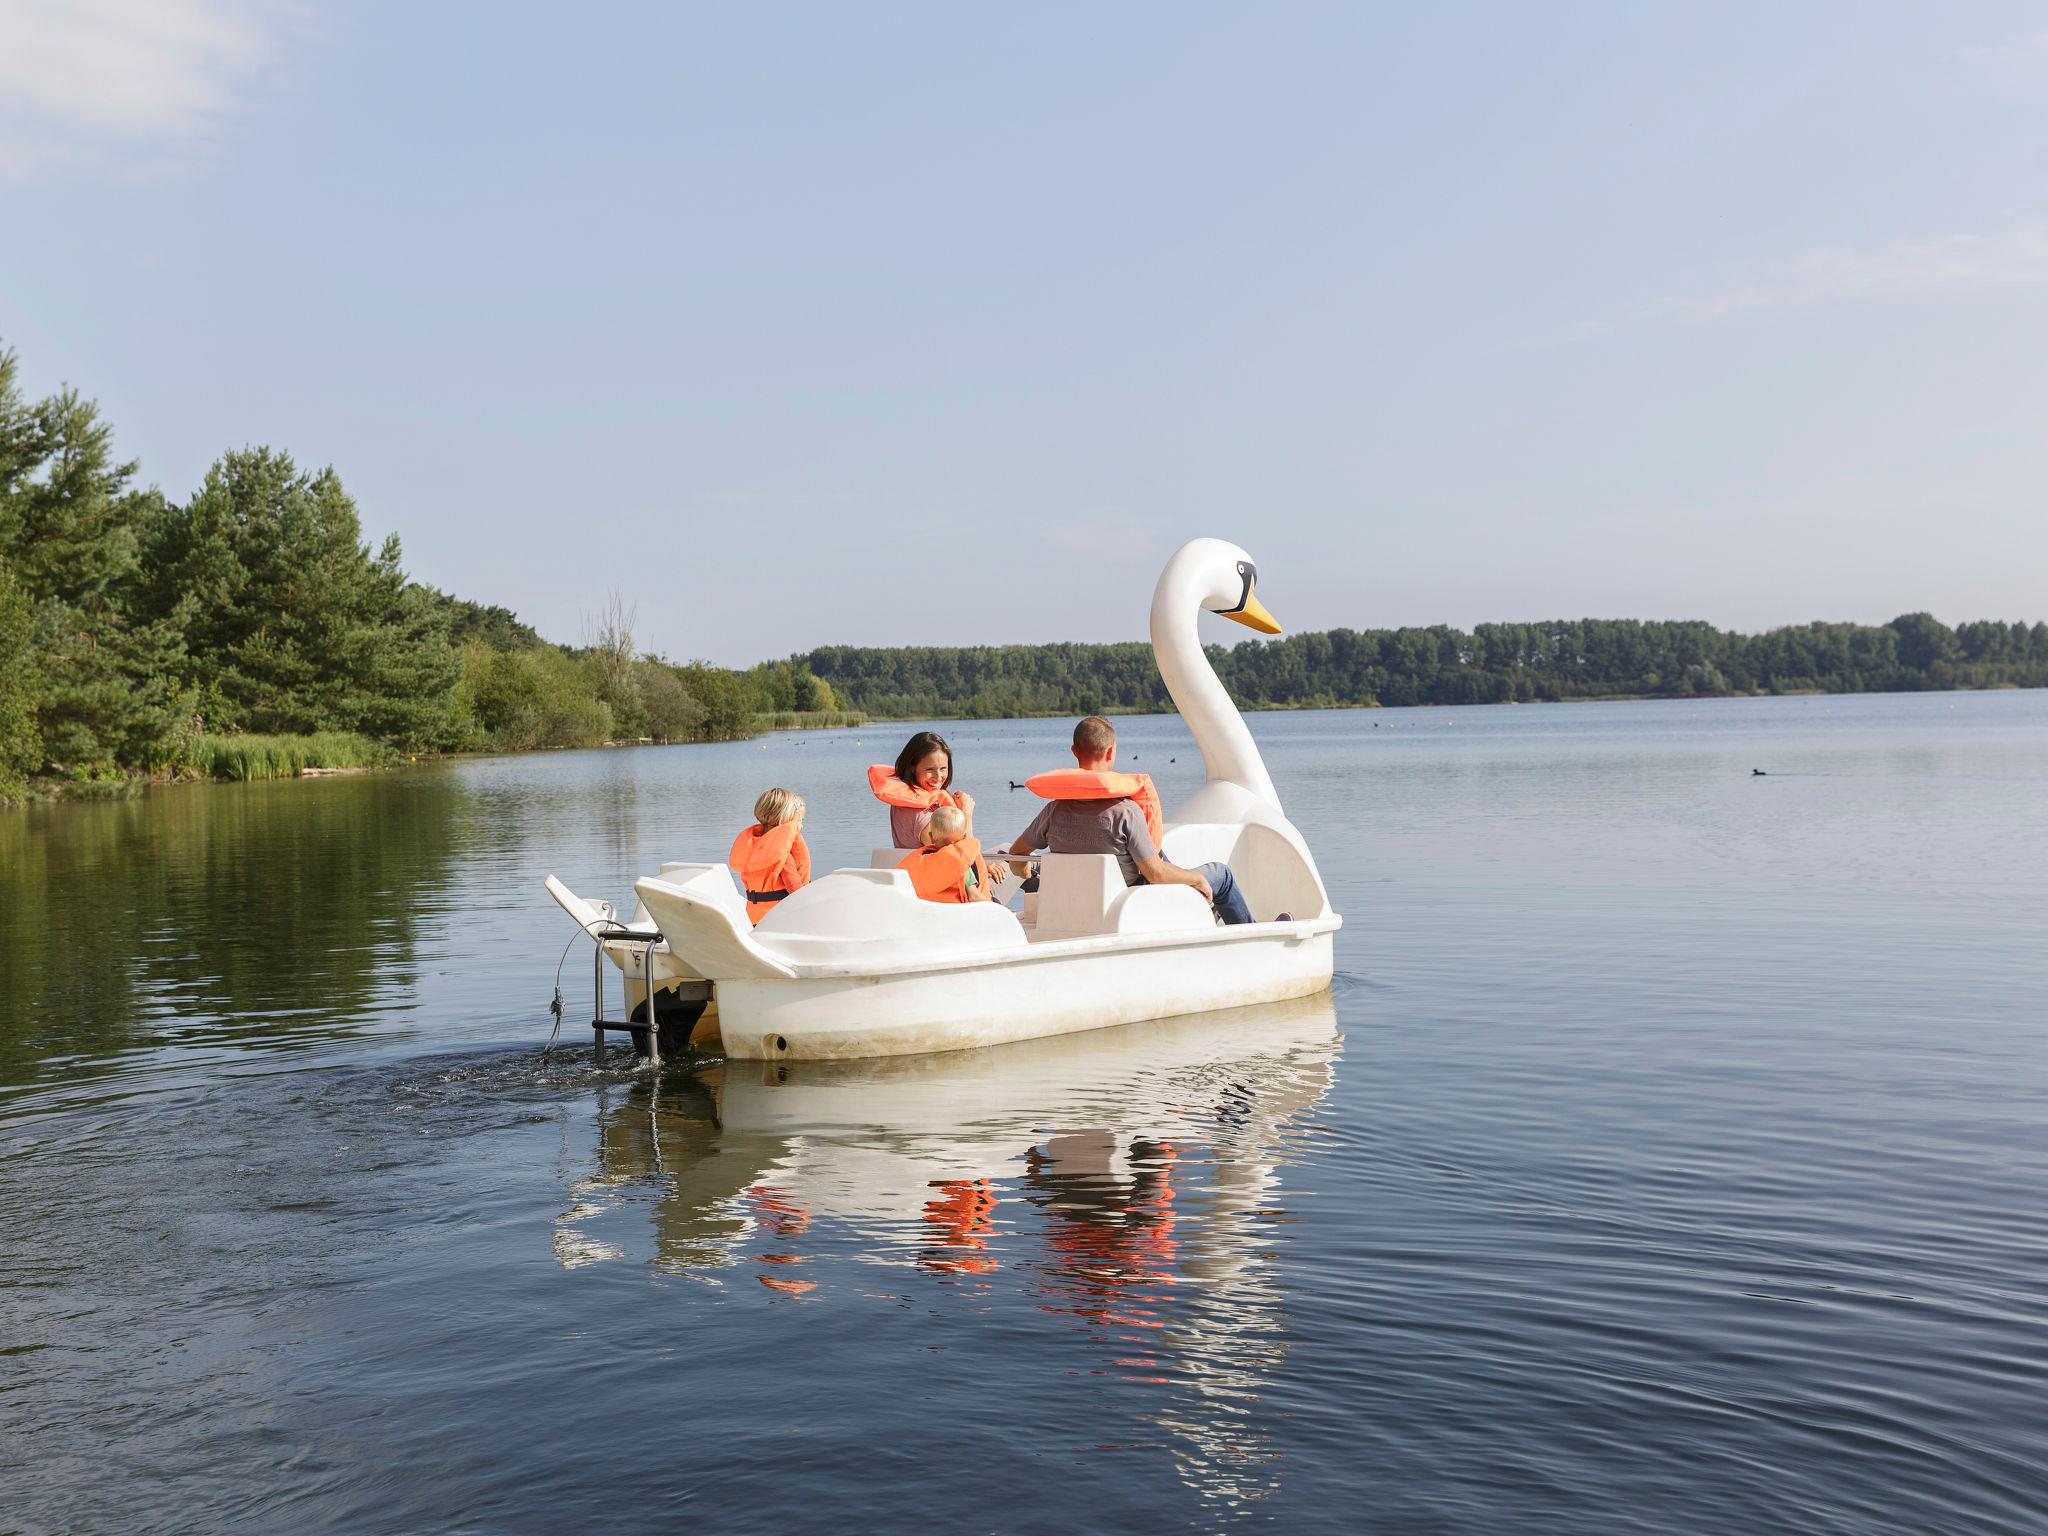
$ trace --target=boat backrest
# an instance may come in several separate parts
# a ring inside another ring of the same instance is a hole
[[[1118,861],[1110,855],[1046,854],[1039,857],[1040,882],[1035,926],[1038,937],[1090,934],[1114,931],[1110,912],[1126,888]]]
[[[871,869],[894,869],[916,849],[890,848],[873,848],[871,855]]]

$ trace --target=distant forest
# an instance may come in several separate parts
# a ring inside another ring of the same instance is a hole
[[[1933,689],[2048,686],[2048,623],[1970,622],[1951,628],[1923,612],[1877,626],[1819,622],[1746,635],[1695,621],[1580,620],[1480,625],[1470,633],[1445,626],[1359,631],[1340,629],[1207,649],[1220,679],[1241,706],[1269,708],[1428,705],[1641,697],[1695,697],[1750,693],[1908,691]],[[1133,643],[962,648],[821,648],[791,660],[828,683],[841,704],[880,716],[940,718],[1163,711],[1171,708],[1147,644]]]
[[[75,389],[30,401],[19,392],[15,355],[0,347],[0,800],[20,794],[31,777],[88,787],[148,775],[244,776],[391,760],[395,754],[587,745],[612,739],[731,740],[769,723],[829,723],[869,716],[935,718],[1164,711],[1171,707],[1146,644],[874,649],[832,646],[739,670],[665,659],[635,646],[632,612],[614,597],[578,646],[548,643],[506,609],[463,600],[410,579],[396,537],[369,547],[355,506],[334,469],[303,470],[286,454],[259,446],[223,453],[184,503],[137,485],[138,464],[116,459],[110,426]],[[1606,620],[1312,633],[1208,651],[1224,684],[1245,707],[1328,707],[1804,691],[1838,692],[2048,685],[2048,624],[1977,622],[1951,629],[1922,612],[1879,626],[1821,623],[1744,636],[1701,623]]]

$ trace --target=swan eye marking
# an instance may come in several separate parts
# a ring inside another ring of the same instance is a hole
[[[1214,610],[1220,617],[1244,612],[1251,599],[1257,576],[1256,565],[1248,561],[1238,561],[1235,567],[1243,582],[1239,597],[1234,606]]]

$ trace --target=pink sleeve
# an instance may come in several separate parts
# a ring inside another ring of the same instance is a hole
[[[892,807],[890,816],[891,838],[895,846],[906,848],[914,848],[922,845],[924,830],[931,819],[931,809],[916,809],[905,807]]]

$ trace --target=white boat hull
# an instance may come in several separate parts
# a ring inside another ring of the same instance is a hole
[[[1331,984],[1333,925],[1257,924],[1187,943],[1109,949],[1086,941],[1046,942],[980,965],[902,973],[815,978],[727,978],[716,983],[723,1049],[730,1058],[755,1060],[833,1060],[956,1051],[1149,1020],[1311,996]]]

